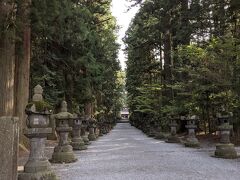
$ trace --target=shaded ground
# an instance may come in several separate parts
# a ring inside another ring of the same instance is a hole
[[[111,133],[103,137],[92,143],[86,151],[76,152],[79,160],[75,163],[69,164],[52,165],[54,169],[62,180],[145,180],[224,180],[236,180],[240,179],[240,159],[234,160],[217,159],[209,156],[214,153],[214,147],[204,147],[200,149],[194,149],[186,148],[179,144],[169,144],[161,141],[146,137],[142,132],[132,127],[127,123],[119,123]]]

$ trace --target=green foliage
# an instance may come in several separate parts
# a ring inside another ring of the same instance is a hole
[[[32,3],[31,23],[32,25],[32,53],[31,72],[32,76],[31,81],[32,86],[39,83],[43,86],[46,93],[44,98],[53,105],[62,99],[67,101],[69,110],[73,111],[78,104],[82,110],[85,104],[92,103],[95,108],[96,113],[103,111],[107,113],[112,113],[120,110],[121,104],[119,100],[121,96],[121,89],[119,86],[117,73],[120,69],[119,63],[117,59],[117,55],[119,46],[116,42],[116,22],[110,11],[111,0],[97,1],[86,1],[80,0],[76,1],[60,0],[62,1],[55,0],[51,1],[45,0],[37,0]]]
[[[39,112],[45,112],[47,109],[48,111],[53,109],[53,107],[45,101],[34,101],[29,103],[28,103],[26,107],[26,110],[30,110],[30,108],[34,105],[35,105],[36,111]]]
[[[128,92],[128,102],[132,115],[131,119],[136,126],[146,131],[145,128],[150,126],[151,119],[159,123],[162,127],[166,125],[166,121],[169,115],[184,115],[195,114],[201,117],[201,123],[210,132],[215,129],[215,124],[216,114],[224,106],[227,111],[233,112],[235,124],[238,124],[240,97],[240,76],[239,55],[240,44],[239,40],[240,14],[240,7],[237,1],[216,0],[210,1],[205,0],[201,1],[197,0],[187,1],[148,0],[141,3],[141,8],[133,20],[127,32],[124,40],[127,46],[126,53],[128,57],[127,68],[127,76],[126,88]],[[157,83],[160,88],[157,94],[148,88],[153,86]]]

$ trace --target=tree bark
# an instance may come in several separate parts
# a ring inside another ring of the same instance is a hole
[[[15,30],[13,24],[15,20],[15,15],[14,13],[15,9],[15,4],[6,0],[4,0],[0,2],[0,24],[1,28],[0,37],[0,116],[12,116],[14,113],[14,79],[15,59]],[[7,24],[4,27],[3,24]],[[6,20],[6,16],[7,18],[8,16],[7,21]]]
[[[72,113],[73,111],[73,100],[74,86],[73,77],[70,73],[66,73],[68,74],[65,74],[65,98],[68,105],[68,111]]]
[[[31,0],[22,0],[20,3],[18,11],[17,17],[19,17],[18,21],[19,21],[21,25],[19,29],[20,29],[18,33],[20,34],[20,40],[16,45],[16,56],[15,77],[15,114],[20,120],[20,135],[22,131],[22,130],[26,125],[26,121],[25,108],[28,102],[29,96],[29,83],[30,71],[31,43],[31,34],[30,21],[29,17]]]
[[[87,103],[86,105],[85,103],[84,111],[86,116],[91,117],[92,115],[92,103]]]
[[[168,101],[173,98],[172,89],[166,86],[171,85],[172,77],[172,58],[171,54],[172,50],[171,37],[171,21],[170,12],[167,12],[164,18],[165,20],[165,27],[163,43],[164,45],[164,82],[166,90],[163,94],[169,100],[166,100],[166,102],[170,102]],[[167,104],[169,103],[165,103],[163,104]]]

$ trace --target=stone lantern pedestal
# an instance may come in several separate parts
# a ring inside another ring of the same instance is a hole
[[[94,127],[94,132],[97,140],[97,137],[98,139],[100,132],[100,128],[99,130],[98,124],[95,129]]]
[[[90,118],[89,121],[89,133],[88,137],[90,141],[95,141],[96,139],[95,131],[94,130],[96,126],[95,122],[96,124],[96,120],[92,118]]]
[[[73,117],[73,115],[67,112],[67,104],[64,100],[62,103],[61,112],[55,115],[56,123],[56,130],[59,137],[59,141],[58,145],[54,148],[54,153],[53,151],[51,162],[56,163],[69,163],[77,161],[77,159],[73,151],[73,147],[70,144],[68,140],[68,136],[72,129],[73,128],[69,127],[69,122]]]
[[[196,139],[195,130],[197,128],[196,121],[198,120],[197,117],[198,116],[193,115],[195,116],[191,116],[190,118],[187,118],[187,125],[185,126],[188,130],[188,135],[186,139],[186,142],[183,144],[187,147],[194,147],[192,148],[200,147],[200,144],[197,138]]]
[[[107,134],[107,125],[106,120],[104,123],[103,121],[103,126],[101,130],[103,135]]]
[[[85,144],[81,136],[81,132],[82,120],[83,118],[82,118],[77,117],[73,118],[73,125],[72,129],[73,127],[72,133],[73,137],[72,138],[72,142],[71,144],[73,148],[73,150],[85,150],[88,148],[85,145]]]
[[[230,115],[221,115],[218,117],[218,121],[219,119],[221,125],[217,128],[220,130],[220,134],[221,138],[220,139],[220,143],[216,144],[215,157],[230,159],[234,159],[238,157],[234,146],[235,145],[230,142],[230,131],[232,130],[233,126],[229,124]]]
[[[156,133],[155,129],[155,125],[154,121],[151,121],[147,128],[148,130],[147,136],[148,135],[150,137],[155,137],[155,133]]]
[[[91,143],[88,138],[88,134],[86,132],[88,124],[88,121],[85,116],[82,121],[81,136],[85,144],[86,145],[90,145]]]
[[[26,114],[28,115],[27,124],[28,128],[24,130],[25,136],[30,139],[30,153],[29,158],[27,162],[24,167],[24,172],[19,173],[18,180],[38,180],[42,179],[47,180],[53,180],[57,179],[55,173],[51,170],[51,166],[48,160],[45,156],[45,144],[47,136],[52,133],[52,129],[48,128],[49,124],[49,114],[46,108],[42,99],[42,91],[43,93],[42,87],[38,85],[34,89],[33,102],[28,105],[26,109]]]
[[[166,142],[169,143],[180,143],[180,140],[178,136],[177,135],[177,126],[178,126],[177,122],[178,118],[171,118],[171,121],[169,125],[171,129],[171,132],[170,137],[169,135]]]
[[[99,137],[103,136],[103,122],[101,120],[99,123],[98,121],[99,131]]]

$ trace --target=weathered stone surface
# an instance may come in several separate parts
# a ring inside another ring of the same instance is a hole
[[[32,173],[21,173],[18,178],[18,180],[58,180],[57,176],[51,171],[42,171],[44,172]]]
[[[215,155],[214,153],[215,157],[216,157],[228,159],[234,159],[238,157],[237,153],[235,149],[234,144],[230,144],[231,143],[227,144],[217,144],[216,146]]]
[[[150,137],[155,137],[155,131],[153,127],[150,127],[150,129],[148,133],[146,134]]]
[[[234,144],[231,144],[230,139],[230,131],[232,130],[233,126],[229,124],[230,115],[219,115],[218,119],[221,124],[218,128],[219,128],[221,137],[220,139],[220,143],[218,144],[216,144],[216,148],[215,153],[214,152],[215,157],[229,159],[234,159],[238,157],[235,149]]]
[[[72,144],[73,150],[86,150],[87,148],[87,147],[84,142],[82,138],[81,137],[79,138],[73,138],[72,141],[71,146]]]
[[[86,147],[85,144],[81,136],[82,118],[83,120],[83,118],[76,117],[78,116],[76,114],[76,116],[73,120],[72,129],[73,127],[72,134],[72,140],[71,144],[73,148],[73,150],[85,150],[87,149],[87,145]]]
[[[72,127],[69,127],[69,122],[73,117],[73,115],[67,112],[67,104],[64,100],[61,105],[61,112],[55,115],[56,123],[57,127],[56,130],[58,134],[59,138],[59,142],[57,146],[54,148],[54,152],[53,153],[52,158],[50,161],[54,163],[69,163],[77,161],[77,159],[74,154],[73,149],[69,142],[68,138],[69,132],[73,131],[72,130]]]
[[[3,180],[16,180],[17,178],[17,167],[18,151],[18,147],[19,131],[18,118],[16,117],[0,117],[0,167],[1,165],[0,172],[0,179]]]
[[[195,116],[191,116],[190,118],[187,118],[187,125],[185,126],[188,130],[188,135],[185,142],[184,143],[185,146],[187,147],[196,148],[200,147],[200,144],[197,138],[196,139],[195,129],[197,128],[196,121],[198,120],[197,117],[198,116],[193,115]]]
[[[169,125],[171,129],[171,133],[167,138],[166,142],[169,143],[180,143],[180,140],[178,136],[177,135],[177,127],[178,125],[176,119],[173,119],[172,117],[171,122]]]
[[[81,136],[85,144],[86,145],[90,145],[91,143],[88,138],[88,133],[86,129],[87,129],[88,123],[87,116],[83,116],[82,124],[81,131]]]
[[[72,146],[68,145],[66,146],[58,147],[54,149],[54,154],[53,152],[52,159],[50,161],[53,163],[70,163],[75,162],[77,161],[77,157],[76,159],[74,152],[73,154],[73,150]]]
[[[96,124],[96,120],[92,118],[90,118],[89,121],[89,132],[88,139],[91,141],[95,141],[96,139],[95,130],[94,129],[96,126],[95,122]]]
[[[82,129],[82,133],[81,136],[85,144],[86,145],[90,145],[91,143],[88,138],[88,134],[90,134],[86,132],[85,129]]]
[[[89,133],[88,138],[90,141],[95,141],[96,139],[95,133],[94,132],[94,128],[90,127],[89,129]]]
[[[47,135],[51,134],[53,129],[49,128],[48,129],[49,123],[49,113],[46,108],[45,112],[40,112],[36,111],[36,108],[31,108],[29,110],[27,106],[27,111],[26,111],[28,116],[27,123],[27,129],[24,130],[24,135],[30,139],[30,154],[27,162],[24,166],[24,171],[19,173],[18,178],[20,180],[42,180],[46,179],[49,180],[54,179],[52,180],[57,179],[57,178],[55,174],[51,169],[51,165],[45,155],[45,144]],[[35,102],[39,102],[43,100],[42,96],[43,90],[40,85],[38,85],[34,88],[34,92],[33,99]],[[35,105],[31,106],[35,107]]]

